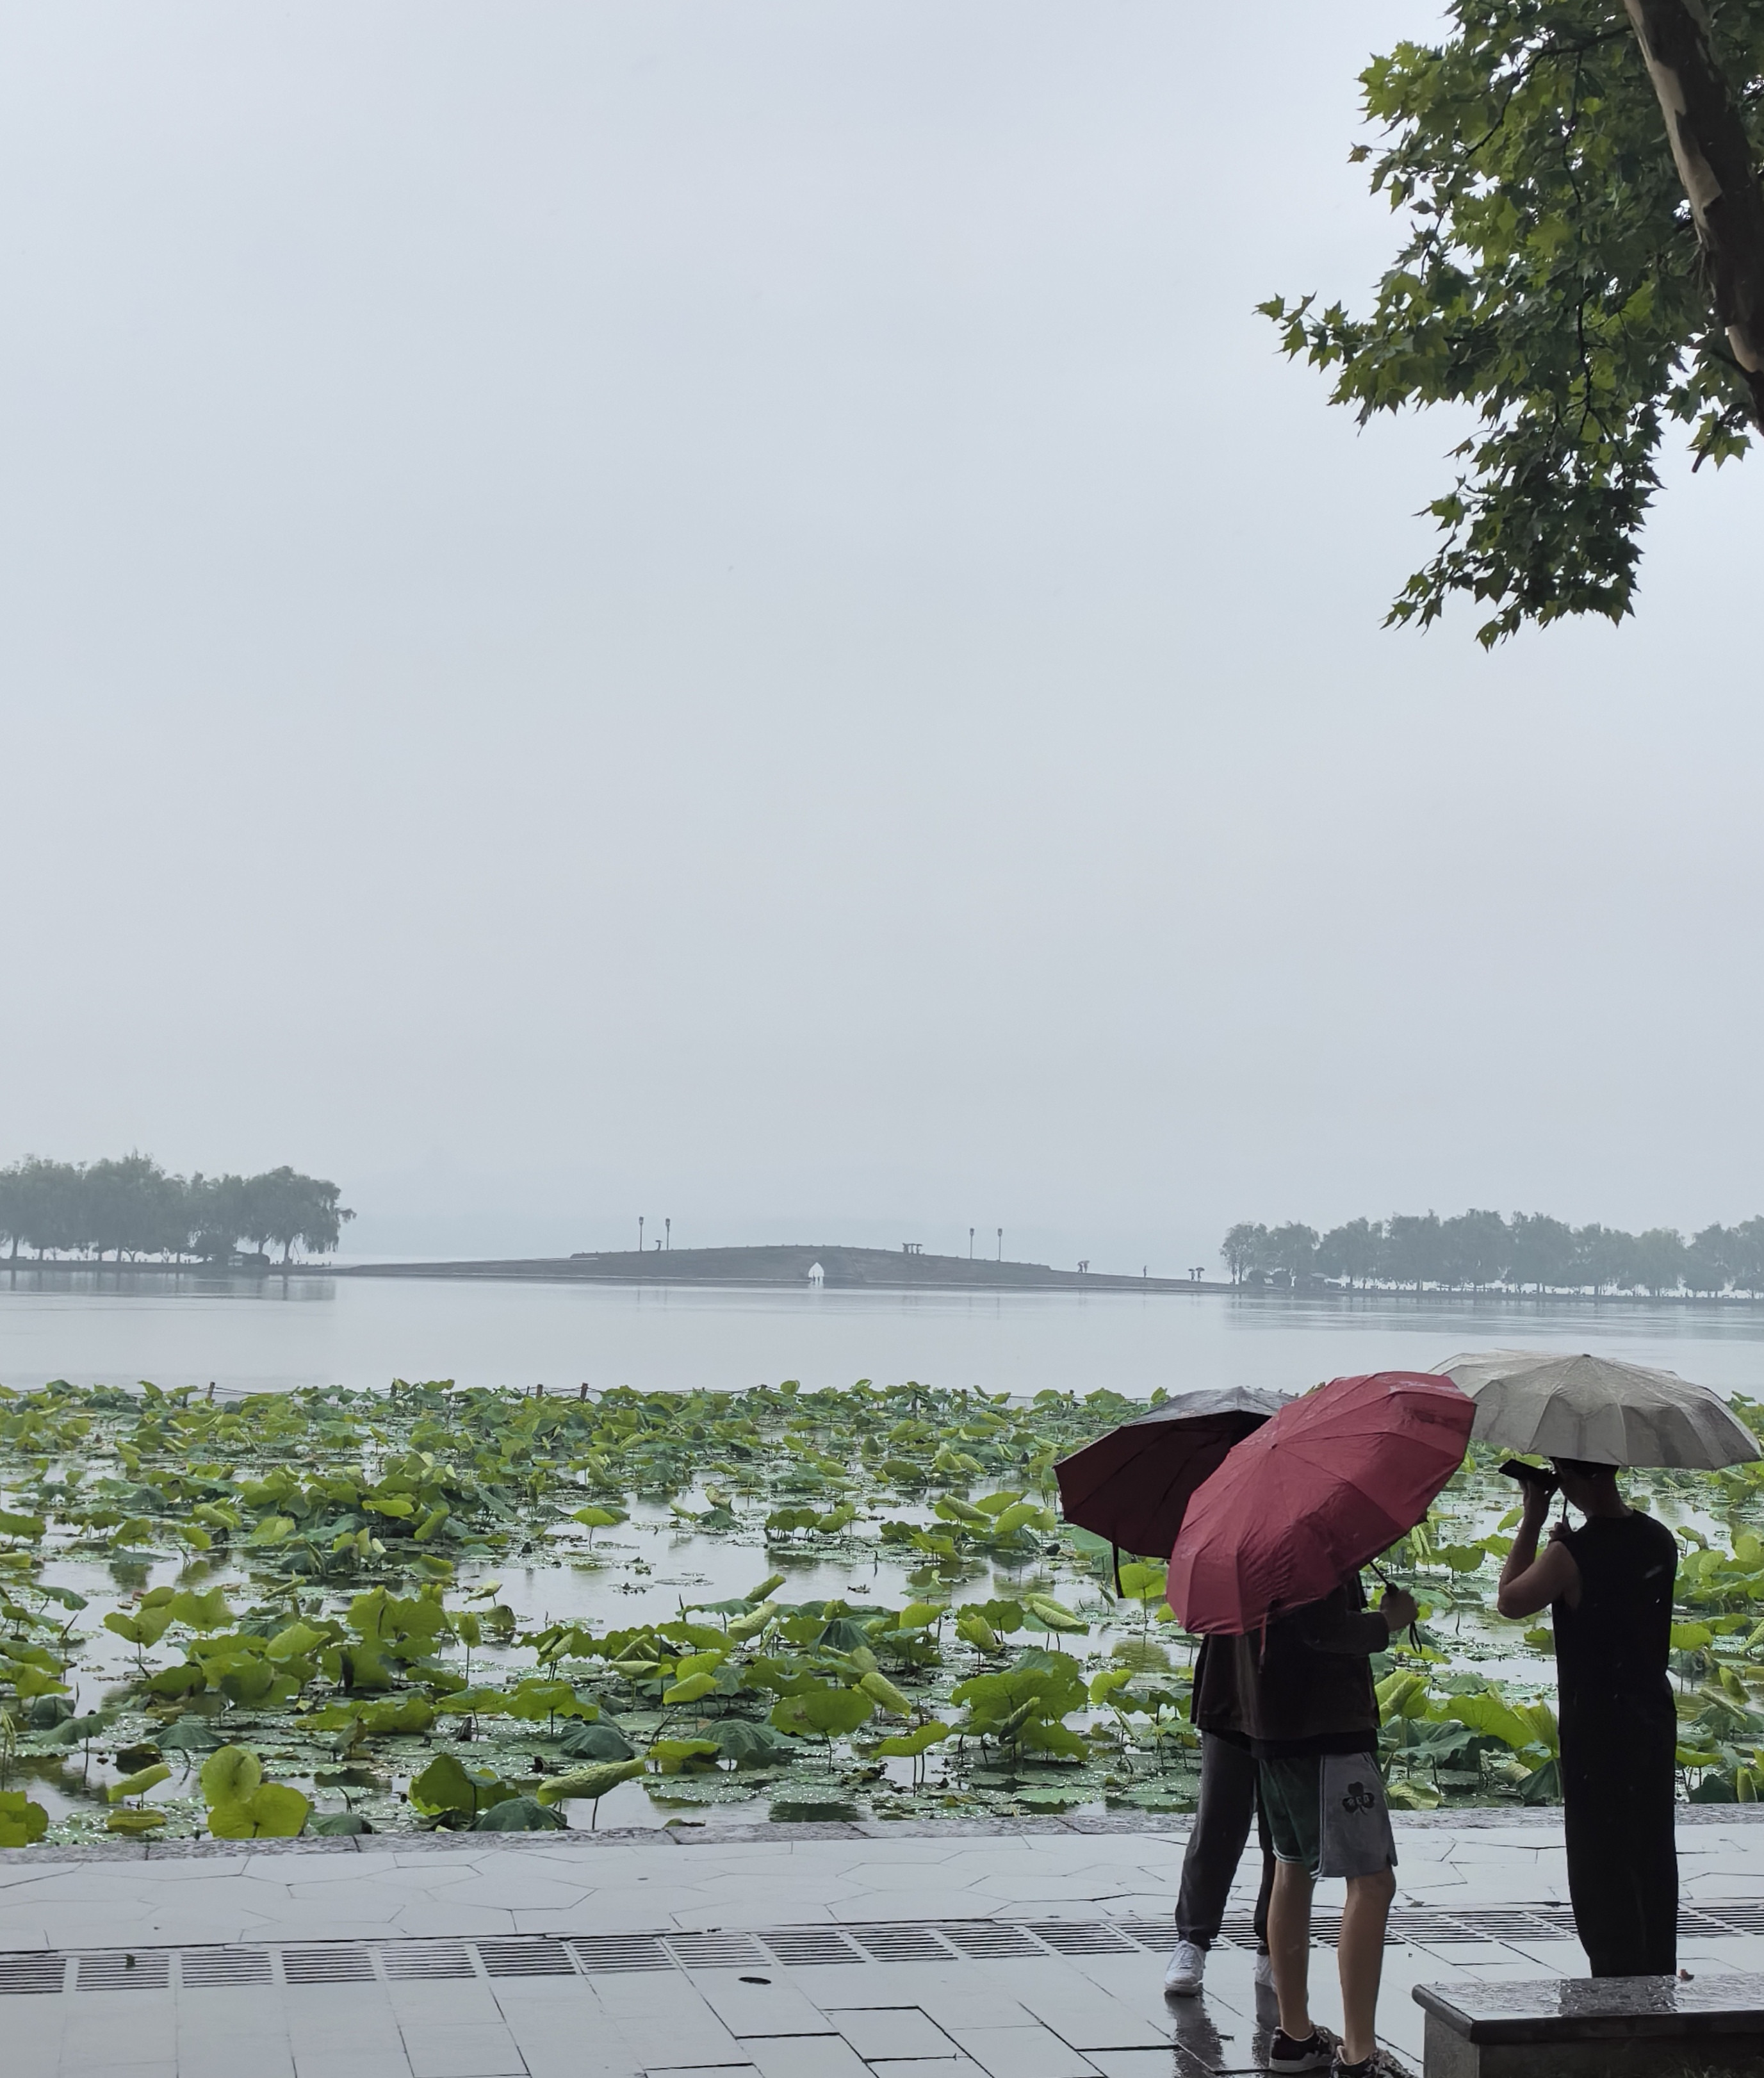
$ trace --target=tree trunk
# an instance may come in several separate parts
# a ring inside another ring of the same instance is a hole
[[[1667,134],[1704,252],[1715,307],[1733,354],[1749,388],[1751,417],[1764,430],[1764,189],[1761,189],[1745,127],[1735,95],[1710,49],[1704,0],[1624,0],[1663,112]]]

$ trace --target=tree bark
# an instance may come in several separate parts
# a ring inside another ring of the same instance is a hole
[[[1750,416],[1764,430],[1764,199],[1749,138],[1736,97],[1709,48],[1708,15],[1702,0],[1624,0],[1664,115],[1667,133],[1705,258],[1716,313],[1750,393]]]

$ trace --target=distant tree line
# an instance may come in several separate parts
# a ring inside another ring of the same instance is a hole
[[[1323,1233],[1296,1221],[1274,1227],[1239,1222],[1227,1231],[1221,1252],[1234,1283],[1295,1287],[1324,1282],[1355,1287],[1558,1292],[1719,1295],[1730,1290],[1755,1296],[1764,1286],[1764,1216],[1731,1228],[1712,1225],[1687,1240],[1675,1229],[1658,1228],[1635,1234],[1595,1224],[1577,1228],[1550,1216],[1471,1209],[1444,1220],[1434,1213],[1355,1220]]]
[[[42,1258],[227,1261],[247,1242],[261,1255],[277,1246],[288,1262],[297,1245],[310,1254],[333,1250],[352,1211],[341,1206],[339,1186],[282,1166],[255,1176],[169,1175],[155,1160],[138,1154],[77,1165],[29,1157],[0,1170],[0,1244],[16,1262],[22,1247]]]

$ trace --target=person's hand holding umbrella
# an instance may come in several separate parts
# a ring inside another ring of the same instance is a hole
[[[1378,1605],[1377,1613],[1383,1617],[1391,1636],[1405,1629],[1412,1629],[1419,1619],[1419,1605],[1412,1594],[1405,1589],[1393,1586],[1387,1588]]]

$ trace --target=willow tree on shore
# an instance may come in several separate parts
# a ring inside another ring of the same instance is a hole
[[[15,1262],[21,1246],[39,1257],[114,1258],[118,1262],[151,1257],[225,1261],[247,1240],[261,1254],[278,1246],[286,1262],[297,1246],[317,1254],[334,1250],[352,1212],[341,1204],[339,1186],[284,1166],[256,1175],[170,1175],[152,1158],[133,1152],[123,1158],[77,1164],[29,1157],[0,1170],[0,1241]]]

